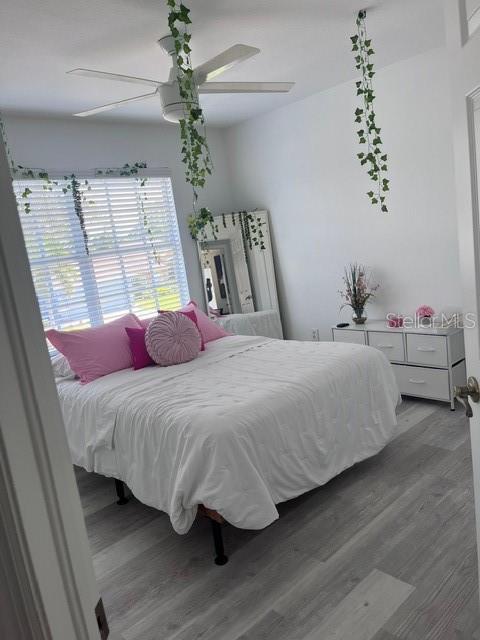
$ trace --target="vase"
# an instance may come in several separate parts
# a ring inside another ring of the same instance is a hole
[[[428,328],[432,327],[433,323],[433,318],[430,316],[418,316],[418,323],[420,327],[424,328]]]
[[[366,323],[367,317],[364,316],[360,314],[359,315],[353,316],[353,322],[357,325],[362,325]]]

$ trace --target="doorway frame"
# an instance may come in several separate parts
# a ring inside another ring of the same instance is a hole
[[[40,314],[35,294],[4,145],[0,139],[0,350],[2,357],[0,377],[0,576],[7,575],[8,595],[0,604],[0,636],[29,640],[98,640],[100,636],[94,609],[99,598],[78,490],[76,484]]]

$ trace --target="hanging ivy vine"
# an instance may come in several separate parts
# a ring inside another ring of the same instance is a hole
[[[214,239],[217,239],[217,235],[219,230],[218,226],[215,221],[214,217],[210,210],[206,208],[201,208],[198,212],[193,214],[188,217],[188,226],[191,237],[195,240],[202,240],[204,241],[208,239],[208,230],[209,228]]]
[[[186,28],[191,24],[190,11],[184,4],[175,0],[167,0],[167,5],[169,9],[168,21],[170,32],[174,41],[179,92],[184,104],[184,117],[179,121],[182,161],[185,166],[185,179],[192,186],[193,196],[193,213],[190,217],[188,222],[191,235],[196,238],[201,230],[209,225],[214,235],[216,234],[213,216],[208,208],[204,207],[198,208],[198,190],[204,188],[208,176],[212,173],[213,165],[207,140],[204,114],[199,104],[199,99],[190,56],[191,52],[190,42],[191,36]]]
[[[41,181],[43,190],[52,191],[54,186],[61,188],[63,194],[71,193],[75,212],[82,234],[86,254],[89,255],[88,235],[85,223],[84,204],[92,205],[96,203],[88,197],[91,187],[88,179],[80,178],[75,174],[65,175],[61,178],[52,179],[47,170],[29,168],[15,163],[8,139],[4,121],[0,113],[0,136],[3,141],[11,173],[12,179],[36,180]],[[148,176],[139,175],[139,171],[147,168],[147,162],[136,162],[131,164],[127,163],[119,168],[103,168],[94,170],[94,176],[98,178],[115,175],[123,177],[135,177],[140,187],[146,187]],[[144,202],[148,199],[146,194],[141,194],[139,198],[143,224],[151,244],[155,260],[159,263],[158,253],[153,245],[152,236],[153,235],[145,209]],[[21,200],[18,204],[23,207],[25,214],[31,214],[31,208],[30,197],[33,191],[27,186],[21,194]]]
[[[239,226],[241,231],[245,251],[247,247],[251,250],[256,246],[261,250],[265,250],[264,235],[262,228],[266,223],[258,216],[253,212],[248,212],[244,210],[238,212],[233,212],[229,214],[223,213],[215,218],[209,211],[207,220],[203,220],[198,216],[189,218],[189,227],[192,238],[201,241],[207,241],[212,239],[209,235],[208,229],[212,230],[213,240],[218,238],[219,231],[219,225],[216,219],[221,218],[221,223],[224,229],[227,229],[230,223],[234,226]]]
[[[362,126],[357,132],[360,145],[365,146],[365,150],[357,154],[362,166],[366,165],[368,169],[367,173],[375,186],[367,194],[373,205],[380,205],[382,212],[388,212],[386,201],[386,194],[389,190],[389,179],[385,176],[388,169],[388,155],[383,153],[382,146],[381,129],[377,126],[374,106],[375,94],[373,87],[374,66],[370,59],[375,53],[372,46],[372,40],[368,38],[366,26],[366,10],[359,12],[356,22],[357,28],[357,33],[351,37],[352,45],[352,50],[355,54],[356,67],[362,74],[362,79],[356,82],[357,96],[361,97],[362,105],[355,110],[355,122]]]

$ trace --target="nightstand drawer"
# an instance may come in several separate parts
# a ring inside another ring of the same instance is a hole
[[[424,364],[432,366],[448,366],[447,349],[447,338],[444,336],[439,336],[415,334],[407,334],[407,361],[413,363]]]
[[[368,334],[369,345],[381,350],[387,357],[391,361],[404,361],[405,359],[404,353],[403,338],[402,334],[390,332],[377,332],[369,331]]]
[[[333,329],[334,341],[341,342],[345,342],[359,344],[366,344],[364,331],[347,330],[337,329]]]
[[[448,371],[436,369],[430,369],[422,367],[414,367],[402,365],[392,365],[401,395],[410,395],[448,401],[450,400],[450,393]]]

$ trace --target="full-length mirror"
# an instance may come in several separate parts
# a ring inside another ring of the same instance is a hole
[[[226,328],[237,328],[246,324],[248,314],[248,323],[274,322],[277,328],[272,332],[281,337],[281,328],[278,310],[278,301],[267,211],[255,211],[221,215],[214,218],[213,228],[206,228],[203,239],[198,242],[198,247],[206,305],[210,316],[219,318]],[[245,317],[238,318],[239,314]]]

